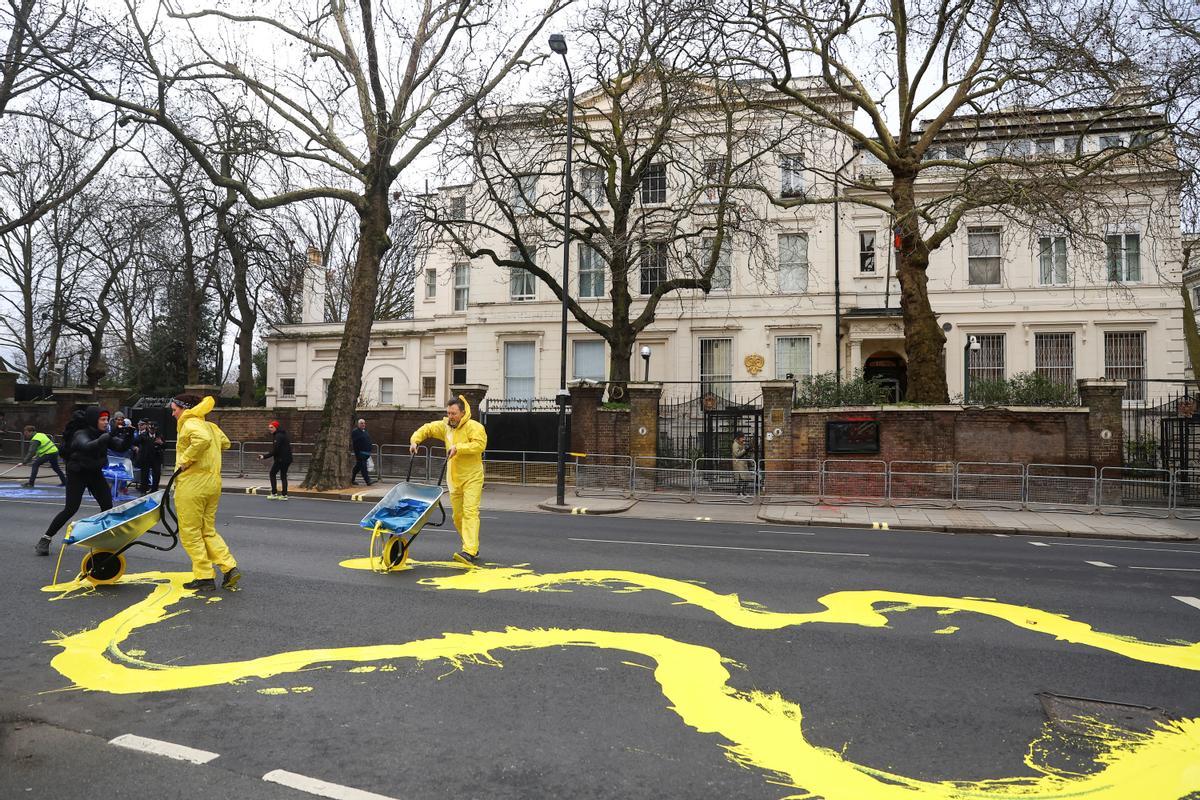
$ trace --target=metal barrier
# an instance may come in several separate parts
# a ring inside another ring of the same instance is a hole
[[[820,503],[821,491],[821,461],[814,459],[764,459],[759,466],[761,501],[765,504],[801,504],[814,505]]]
[[[23,459],[25,455],[27,446],[27,441],[24,437],[23,433],[4,433],[0,435],[0,458],[10,459],[19,461]]]
[[[1200,470],[1189,470],[1177,470],[1173,476],[1173,501],[1174,515],[1181,519],[1200,519]]]
[[[526,485],[554,485],[557,481],[557,453],[552,451],[496,451],[489,450],[484,453],[485,480]],[[565,465],[565,482],[570,485],[575,479],[575,457],[568,456]]]
[[[894,505],[940,508],[952,507],[954,503],[955,475],[955,466],[953,462],[919,461],[893,461],[888,464],[889,474],[889,498]]]
[[[1120,467],[1105,467],[1100,470],[1098,505],[1101,512],[1107,514],[1149,516],[1163,518],[1171,516],[1173,492],[1171,471],[1164,469]]]
[[[967,503],[971,507],[982,508],[989,507],[1002,509],[1019,510],[1022,506],[1024,498],[1024,467],[1021,463],[998,462],[957,462],[955,473],[955,503],[960,504]]]
[[[1025,507],[1030,510],[1064,511],[1092,513],[1096,508],[1097,468],[1089,465],[1029,464],[1026,468]]]
[[[885,504],[888,498],[888,473],[887,462],[874,460],[828,459],[821,463],[822,480],[821,497],[827,503],[839,504],[853,501],[869,504]]]
[[[688,459],[660,459],[652,457],[639,457],[634,460],[633,471],[633,495],[641,499],[655,499],[688,502],[694,499],[693,480],[694,463]]]
[[[693,491],[696,501],[703,502],[752,503],[758,492],[758,474],[751,459],[743,459],[752,466],[736,468],[732,458],[701,458],[694,461],[694,470]]]
[[[577,461],[575,469],[575,496],[602,496],[615,494],[624,497],[630,497],[633,487],[633,458],[626,455],[588,454]]]

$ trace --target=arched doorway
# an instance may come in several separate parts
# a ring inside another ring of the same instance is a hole
[[[864,364],[863,375],[867,380],[876,379],[889,389],[889,402],[899,402],[904,399],[907,388],[907,367],[905,359],[895,351],[879,351],[868,357]]]

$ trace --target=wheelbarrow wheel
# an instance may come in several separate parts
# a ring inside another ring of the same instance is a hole
[[[101,585],[115,583],[125,573],[126,563],[123,555],[105,551],[95,550],[84,556],[81,567],[81,571],[84,578],[94,585]]]
[[[402,536],[392,536],[383,544],[381,560],[386,570],[392,570],[402,568],[407,561],[408,553],[408,544]]]

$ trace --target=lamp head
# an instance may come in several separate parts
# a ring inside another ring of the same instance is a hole
[[[651,353],[651,349],[648,345],[643,345],[640,349],[641,356],[645,359],[649,359]]]
[[[977,351],[981,349],[981,344],[976,336],[973,335],[969,337],[969,349],[973,351]]]
[[[564,36],[561,34],[552,34],[549,38],[549,45],[552,51],[560,55],[565,55],[567,52],[567,45]]]

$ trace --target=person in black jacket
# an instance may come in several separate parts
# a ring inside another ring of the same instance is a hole
[[[351,444],[355,459],[355,465],[352,471],[351,484],[355,484],[355,476],[361,472],[365,483],[369,487],[372,483],[369,473],[369,462],[373,446],[372,441],[366,429],[366,423],[365,419],[359,419],[351,434]]]
[[[288,471],[293,459],[293,454],[290,439],[286,431],[281,426],[279,422],[272,420],[267,427],[273,438],[272,449],[268,453],[261,455],[259,459],[274,459],[270,471],[271,493],[266,499],[271,500],[288,500]],[[277,475],[281,480],[282,492],[277,494]]]
[[[89,407],[81,412],[76,412],[64,430],[61,454],[65,457],[67,478],[65,506],[54,518],[36,546],[36,555],[48,556],[51,539],[79,509],[85,489],[92,495],[102,510],[109,510],[113,505],[111,492],[102,471],[107,464],[109,447],[122,452],[130,447],[122,432],[108,432],[108,411],[96,407]]]

